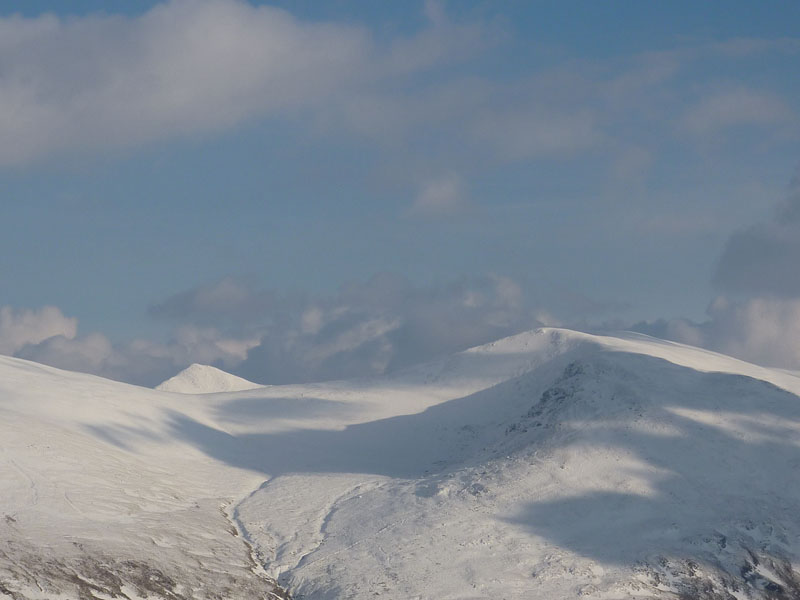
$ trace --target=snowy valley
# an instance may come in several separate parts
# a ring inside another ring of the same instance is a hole
[[[142,599],[281,598],[308,599],[371,598],[424,599],[622,598],[787,599],[800,597],[800,378],[792,372],[763,368],[712,352],[633,334],[602,336],[541,328],[387,376],[350,381],[263,387],[209,367],[195,365],[155,391],[0,356],[1,489],[0,599]]]

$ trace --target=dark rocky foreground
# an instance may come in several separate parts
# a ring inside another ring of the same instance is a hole
[[[86,550],[82,543],[74,543],[70,552],[55,552],[50,548],[35,548],[25,543],[6,541],[0,544],[0,598],[15,600],[38,600],[58,598],[74,598],[78,600],[104,600],[112,597],[128,600],[238,600],[244,598],[255,600],[290,600],[289,595],[273,581],[255,570],[237,566],[227,570],[207,571],[195,561],[195,566],[179,565],[168,558],[164,562],[157,561],[157,552],[151,561],[129,558],[119,558]]]
[[[662,557],[656,565],[641,564],[637,570],[652,588],[666,593],[681,600],[737,600],[743,598],[758,600],[800,600],[800,574],[793,567],[788,557],[750,550],[746,550],[747,556],[733,569],[717,560],[703,563],[692,559],[673,559]]]

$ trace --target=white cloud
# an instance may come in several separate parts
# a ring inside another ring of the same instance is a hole
[[[199,318],[207,316],[212,318],[216,315],[245,315],[262,310],[264,306],[269,306],[272,298],[267,294],[253,294],[251,289],[243,282],[232,278],[224,278],[212,284],[200,286],[173,296],[161,303],[152,306],[147,310],[152,316],[168,318],[195,315]]]
[[[451,63],[473,55],[478,50],[488,46],[497,35],[488,31],[482,24],[456,24],[448,17],[443,3],[431,0],[426,0],[423,11],[429,26],[412,38],[398,38],[391,40],[383,68],[388,72],[394,74],[412,73],[426,70],[434,66]]]
[[[789,185],[789,193],[774,213],[772,220],[752,225],[734,232],[726,242],[713,276],[713,282],[725,292],[735,294],[735,298],[720,296],[711,303],[707,310],[708,319],[700,324],[681,318],[634,325],[635,329],[660,337],[711,349],[763,365],[795,369],[800,369],[800,231],[800,171]]]
[[[0,163],[20,163],[63,148],[137,144],[163,138],[230,127],[244,118],[305,107],[359,74],[371,46],[365,30],[345,25],[301,23],[283,10],[265,6],[255,7],[237,0],[173,0],[135,18],[108,16],[60,19],[50,15],[29,19],[14,17],[0,19],[2,46],[0,54],[0,140]]]
[[[77,332],[77,319],[65,317],[58,308],[49,306],[38,310],[20,309],[5,306],[0,308],[0,354],[12,355],[27,345],[37,344],[56,335],[68,339],[74,338]]]
[[[232,369],[246,359],[249,350],[260,343],[259,337],[226,335],[214,328],[185,325],[178,327],[168,342],[160,343],[139,339],[115,345],[100,333],[95,332],[79,336],[77,319],[64,317],[60,310],[51,306],[38,310],[12,310],[4,306],[0,311],[0,350],[4,353],[65,369],[90,373],[143,385],[154,385],[192,363],[213,364]]]
[[[0,19],[0,141],[0,164],[20,164],[63,150],[128,146],[169,138],[227,129],[247,119],[268,116],[295,117],[306,122],[342,122],[341,111],[352,105],[361,107],[382,82],[395,86],[406,77],[466,58],[486,45],[489,34],[482,24],[455,24],[435,2],[426,4],[427,25],[413,35],[376,39],[365,28],[346,24],[301,21],[282,9],[236,0],[170,0],[137,17],[105,16],[59,18],[51,14],[33,18],[14,16]],[[352,126],[370,120],[355,111]],[[385,115],[385,97],[377,111]]]
[[[412,214],[423,216],[439,216],[455,214],[467,206],[467,201],[463,181],[455,174],[450,173],[428,181],[423,185],[413,203],[411,210]]]
[[[719,300],[713,304],[710,310],[711,317],[714,324],[713,343],[725,352],[759,363],[789,368],[800,368],[800,299],[755,298],[742,303],[732,303],[725,300]]]
[[[598,124],[598,120],[592,109],[580,108],[569,111],[550,106],[535,106],[508,111],[493,111],[484,113],[473,125],[472,135],[478,140],[491,146],[501,155],[510,159],[518,159],[552,157],[568,158],[589,150],[603,142],[605,137]]]
[[[759,364],[781,368],[800,369],[800,299],[792,299],[769,297],[753,298],[741,301],[733,301],[725,297],[718,297],[708,308],[709,319],[702,323],[694,323],[685,319],[676,319],[650,324],[640,324],[636,329],[661,337],[713,350]]]
[[[798,117],[782,98],[772,93],[738,87],[733,89],[719,90],[713,91],[699,100],[685,112],[680,121],[682,128],[693,135],[705,136],[736,127],[747,126],[773,126],[794,127],[798,126]]]
[[[148,386],[156,385],[192,363],[210,364],[261,383],[285,383],[367,376],[401,368],[545,324],[607,312],[610,306],[563,294],[557,302],[559,317],[548,311],[516,280],[497,274],[460,278],[432,285],[416,285],[399,275],[379,274],[364,282],[348,282],[332,295],[286,294],[257,288],[244,281],[227,278],[173,295],[150,310],[171,332],[166,342],[139,339],[115,344],[100,333],[79,334],[77,319],[65,317],[58,309],[20,310],[0,309],[0,342],[9,354],[55,366]]]
[[[302,313],[300,331],[304,334],[315,334],[319,332],[324,323],[324,313],[320,308],[313,306]]]
[[[221,362],[226,365],[233,366],[245,359],[249,350],[259,344],[258,336],[247,336],[239,338],[224,334],[214,328],[186,325],[178,328],[172,340],[166,346],[173,362],[177,364],[198,362],[204,364],[212,364]]]
[[[237,374],[263,383],[283,383],[369,375],[427,360],[438,355],[456,351],[537,326],[536,311],[518,283],[506,277],[494,275],[457,280],[438,286],[416,286],[401,277],[383,273],[363,283],[353,282],[342,287],[337,294],[322,297],[298,296],[289,297],[239,284],[250,294],[227,306],[230,313],[243,315],[242,306],[248,307],[246,321],[238,321],[220,310],[220,304],[204,304],[197,299],[217,296],[217,290],[231,285],[225,280],[178,294],[155,307],[154,312],[180,323],[215,323],[233,332],[228,337],[257,344],[247,347],[247,360],[237,361],[231,356],[224,358]],[[212,350],[218,351],[222,334],[214,329]],[[192,351],[196,357],[201,349],[194,344]]]
[[[138,16],[0,17],[0,165],[25,164],[59,152],[94,151],[219,132],[253,119],[277,118],[315,134],[365,137],[393,155],[381,168],[402,173],[403,185],[419,173],[464,172],[473,165],[496,161],[570,160],[581,155],[608,162],[621,178],[637,177],[658,159],[659,145],[673,133],[669,128],[679,119],[690,140],[745,123],[777,127],[797,120],[787,102],[770,90],[752,90],[735,82],[725,89],[702,87],[705,96],[688,108],[680,99],[693,80],[692,63],[704,60],[732,61],[761,52],[796,52],[796,40],[738,40],[605,60],[553,60],[521,73],[497,75],[486,66],[503,59],[513,37],[492,21],[468,21],[450,17],[439,2],[426,2],[424,26],[409,34],[378,35],[364,27],[347,24],[303,21],[278,8],[234,0],[169,0]],[[421,212],[436,206],[453,209],[456,195],[443,184],[444,190],[420,191],[417,204]]]
[[[104,374],[113,361],[115,353],[112,345],[106,337],[98,333],[93,333],[85,336],[69,338],[62,336],[52,337],[40,343],[26,347],[18,354],[22,357],[68,370],[87,372],[97,374]]]

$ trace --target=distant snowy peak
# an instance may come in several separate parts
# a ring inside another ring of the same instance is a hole
[[[260,385],[208,365],[203,365],[194,363],[173,377],[156,386],[156,390],[189,394],[198,394],[243,391],[261,387]]]

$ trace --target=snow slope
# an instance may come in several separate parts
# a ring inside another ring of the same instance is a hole
[[[3,462],[0,503],[6,534],[0,542],[0,597],[27,598],[87,597],[174,598],[267,598],[274,577],[297,599],[370,598],[722,598],[800,598],[800,378],[792,372],[766,369],[706,351],[636,335],[597,336],[556,329],[541,329],[489,344],[390,377],[184,396],[139,388],[0,357],[0,458]]]
[[[191,365],[176,375],[158,385],[156,390],[190,394],[197,394],[240,391],[254,389],[262,386],[209,365],[201,365],[196,363]]]
[[[169,419],[174,413],[206,423],[209,407],[168,394],[74,373],[70,373],[20,360],[0,356],[0,578],[0,598],[26,599],[153,598],[241,598],[268,599],[274,586],[252,559],[250,549],[240,536],[230,515],[231,507],[260,480],[248,472],[216,463],[191,445],[171,438]],[[138,432],[131,444],[107,434],[109,430]]]

